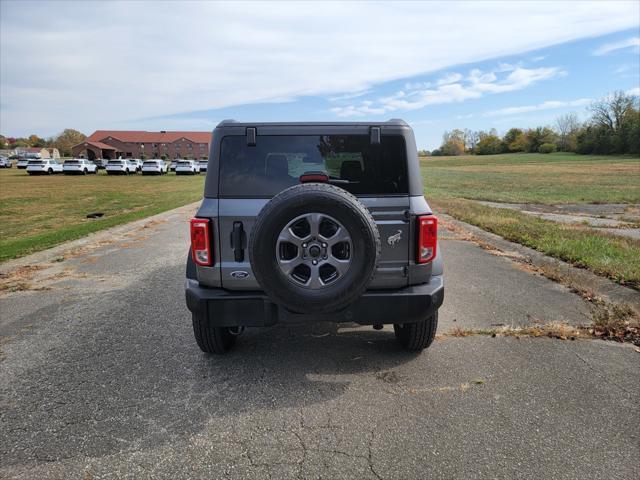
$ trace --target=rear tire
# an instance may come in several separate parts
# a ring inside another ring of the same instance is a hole
[[[83,175],[87,175],[88,171],[87,173],[87,169],[84,169],[83,171]]]
[[[207,318],[192,314],[192,319],[195,339],[200,349],[205,353],[220,354],[226,353],[235,344],[237,336],[230,333],[230,328],[226,327],[214,327],[210,325]]]
[[[50,176],[51,175],[53,174],[53,171],[50,167],[47,172]]]
[[[397,340],[404,349],[408,351],[420,351],[429,347],[434,340],[438,321],[438,312],[436,311],[431,316],[420,322],[403,324],[394,324],[394,331]]]

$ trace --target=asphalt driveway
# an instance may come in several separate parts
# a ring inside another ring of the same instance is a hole
[[[235,350],[225,357],[205,356],[196,347],[183,297],[184,264],[187,248],[187,223],[194,207],[185,207],[150,220],[98,235],[71,251],[33,257],[40,269],[24,269],[2,280],[8,288],[0,297],[0,465],[0,477],[7,478],[510,478],[639,478],[640,356],[632,346],[601,341],[442,336],[420,356],[399,350],[390,329],[374,332],[370,327],[321,325],[251,329],[241,337]],[[509,259],[489,253],[455,233],[445,232],[442,248],[445,254],[447,290],[439,334],[458,326],[470,328],[555,321],[583,323],[589,320],[591,306],[562,286],[523,270]]]

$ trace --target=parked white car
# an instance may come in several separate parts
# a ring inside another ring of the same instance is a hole
[[[129,159],[137,165],[137,169],[138,171],[142,171],[142,170],[143,161],[140,159],[133,158],[135,159]]]
[[[106,167],[107,174],[111,175],[114,174],[123,174],[127,175],[131,173],[136,174],[139,168],[137,162],[130,159],[118,159],[116,160],[109,160]]]
[[[160,175],[168,173],[168,165],[164,161],[160,160],[145,160],[142,165],[142,174],[145,175],[156,174]]]
[[[41,159],[39,160],[30,160],[27,165],[26,169],[29,175],[46,174],[63,173],[63,165],[59,163],[53,159]]]
[[[11,160],[5,157],[0,157],[0,168],[12,168],[13,163],[12,162]]]
[[[17,162],[15,166],[19,169],[26,169],[30,159],[25,157],[20,157]]]
[[[63,165],[63,174],[81,174],[85,175],[89,173],[93,174],[97,174],[98,169],[95,164],[85,159],[80,158],[74,159],[66,160]]]
[[[207,172],[208,160],[199,160],[198,163],[201,172]]]
[[[200,173],[200,166],[196,161],[192,160],[181,160],[177,163],[176,170],[176,175],[194,175]]]

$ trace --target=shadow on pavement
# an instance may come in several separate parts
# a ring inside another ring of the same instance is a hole
[[[55,461],[85,456],[102,457],[124,451],[154,447],[172,441],[172,436],[187,437],[202,430],[207,422],[227,421],[238,415],[302,408],[330,401],[343,395],[350,383],[350,375],[373,374],[411,361],[416,355],[400,351],[391,332],[362,327],[341,334],[333,324],[252,329],[242,335],[233,351],[224,356],[209,356],[200,352],[193,337],[189,313],[184,306],[180,272],[176,272],[177,267],[168,267],[147,280],[145,290],[162,292],[158,297],[141,299],[140,292],[129,290],[110,293],[100,300],[89,299],[57,312],[45,321],[34,319],[34,324],[52,328],[54,324],[73,325],[57,333],[58,341],[42,340],[46,360],[14,377],[7,368],[9,382],[0,388],[5,408],[0,429],[3,439],[0,455],[7,466],[34,461]],[[78,311],[92,311],[86,318],[79,318]],[[45,337],[43,329],[38,337]]]

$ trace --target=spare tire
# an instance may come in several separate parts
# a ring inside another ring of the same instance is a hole
[[[368,209],[354,196],[345,190],[330,184],[307,183],[290,187],[271,199],[260,212],[251,234],[249,245],[250,262],[257,281],[273,301],[294,312],[301,313],[328,313],[341,310],[356,300],[366,289],[375,273],[381,249],[378,229]]]

